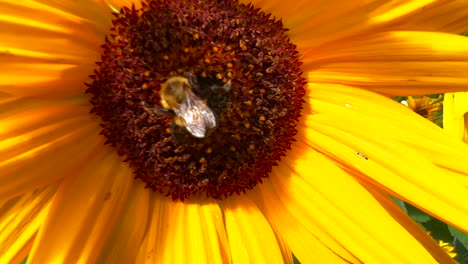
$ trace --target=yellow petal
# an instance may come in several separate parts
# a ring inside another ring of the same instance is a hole
[[[247,194],[255,196],[256,200],[260,200],[262,210],[274,228],[281,236],[301,263],[361,263],[361,261],[354,256],[333,238],[333,234],[327,232],[317,225],[314,219],[304,216],[304,213],[288,207],[280,200],[279,195],[273,187],[269,179],[264,179],[263,183]],[[271,174],[271,178],[276,176]]]
[[[277,241],[281,251],[284,263],[285,264],[292,264],[294,263],[293,254],[291,250],[291,249],[287,243],[282,237],[280,233],[272,227],[274,232],[276,236]]]
[[[99,131],[98,123],[87,113],[89,108],[87,104],[83,105],[81,100],[60,103],[34,100],[25,100],[14,98],[0,103],[0,110],[4,110],[0,115],[0,183],[0,199],[6,199],[51,183],[67,175],[69,171],[79,169],[85,161],[90,159],[89,156],[97,147],[101,148],[103,140],[97,135]]]
[[[459,34],[462,32],[467,30],[468,26],[468,14],[467,3],[464,1],[448,1],[440,0],[438,1],[434,1],[434,4],[428,5],[415,11],[410,15],[404,17],[396,22],[392,27],[393,28],[408,30],[434,31],[445,32],[449,32],[455,34]]]
[[[400,207],[384,192],[383,192],[377,188],[371,183],[363,181],[359,181],[380,203],[389,213],[394,218],[412,234],[433,256],[439,263],[453,263],[453,257],[437,244],[431,236],[414,221],[410,218],[406,212],[402,211]]]
[[[305,55],[305,64],[310,63],[313,69],[308,72],[308,79],[312,82],[338,83],[363,88],[387,95],[419,95],[452,91],[465,90],[468,82],[468,38],[461,36],[444,33],[400,31],[392,31],[376,34],[371,34],[347,41],[324,46]]]
[[[124,206],[127,201],[134,179],[130,169],[113,151],[115,150],[103,146],[99,154],[94,154],[101,158],[89,162],[84,170],[75,175],[71,172],[61,185],[55,196],[45,222],[41,228],[27,263],[94,263],[117,221],[121,216]]]
[[[222,212],[215,201],[204,201],[201,199],[198,201],[174,201],[169,198],[156,194],[154,196],[154,206],[147,234],[140,251],[137,263],[216,263],[230,263],[230,255],[226,235],[224,228]]]
[[[340,115],[336,118],[342,118],[341,114],[353,116],[346,122],[348,125],[347,129],[352,129],[356,130],[355,135],[365,134],[370,135],[372,133],[366,129],[376,129],[379,131],[371,131],[376,135],[387,137],[393,141],[399,141],[420,151],[423,156],[440,166],[449,168],[455,171],[467,173],[468,165],[463,161],[467,159],[466,146],[457,140],[447,137],[446,132],[402,105],[390,99],[368,91],[347,86],[331,84],[311,84],[307,87],[313,102],[312,108],[314,113]],[[308,117],[326,119],[317,115],[312,116],[308,114]],[[333,124],[340,125],[340,123],[333,121]],[[322,105],[325,111],[319,109]],[[312,112],[306,110],[305,112],[311,114]],[[310,109],[306,105],[306,109]],[[362,129],[364,126],[366,130]]]
[[[294,43],[298,45],[300,52],[304,54],[309,50],[316,48],[327,43],[365,32],[381,29],[387,27],[395,21],[409,15],[418,10],[425,8],[436,0],[407,0],[385,1],[374,0],[360,1],[334,0],[307,0],[295,1],[293,6],[288,1],[270,0],[245,0],[240,2],[248,3],[251,2],[256,6],[282,20],[286,28],[290,29],[288,34]]]
[[[54,194],[57,188],[57,183],[45,188],[28,193],[21,197],[13,199],[3,205],[0,217],[0,263],[17,263],[25,258],[29,253],[32,243],[37,231],[44,220],[48,211],[50,201]]]
[[[125,6],[129,8],[133,7],[131,6],[134,5],[136,9],[137,8],[141,8],[141,1],[127,0],[106,0],[107,3],[119,10],[121,8]]]
[[[263,214],[255,204],[244,195],[236,195],[230,197],[224,201],[222,201],[222,205],[229,242],[231,250],[232,258],[233,263],[283,263],[282,253],[275,235],[269,223]]]
[[[58,0],[28,0],[24,1],[21,1],[22,5],[33,7],[40,11],[58,10],[72,16],[81,18],[95,28],[93,31],[102,36],[107,33],[111,24],[110,18],[113,18],[110,8],[105,0],[83,0],[78,2],[71,0],[58,1]],[[19,3],[12,0],[7,0],[10,2]]]
[[[118,220],[118,222],[106,243],[101,253],[97,263],[106,263],[110,264],[119,263],[134,263],[140,246],[145,235],[149,218],[150,199],[151,191],[145,187],[143,181],[137,181],[133,184],[131,193],[121,217]]]
[[[97,3],[89,1],[71,4],[72,1],[65,1],[66,10],[63,5],[54,4],[50,1],[44,4],[27,0],[23,1],[14,1],[8,0],[0,2],[0,91],[20,96],[61,97],[83,93],[85,89],[83,83],[92,72],[94,67],[93,63],[99,59],[99,46],[103,43],[104,37],[110,27],[110,16],[109,7],[102,3]]]
[[[468,230],[468,206],[464,201],[468,200],[467,185],[468,166],[466,162],[468,158],[468,147],[460,141],[447,136],[443,130],[399,104],[389,99],[367,91],[336,85],[312,85],[310,104],[314,112],[305,116],[303,124],[306,128],[301,138],[309,145],[335,160],[344,167],[359,172],[376,185],[394,195],[412,203],[426,211],[465,230]]]
[[[77,61],[82,61],[99,52],[96,48],[103,40],[104,35],[108,32],[107,27],[111,25],[108,20],[111,17],[105,13],[108,11],[101,10],[101,19],[107,15],[106,23],[101,24],[86,17],[74,14],[55,8],[49,4],[46,5],[27,0],[23,1],[4,0],[0,5],[0,23],[1,31],[0,50],[5,51],[6,48],[10,47],[31,52],[31,56],[35,53],[44,54],[44,57],[38,56],[37,59],[49,59],[50,61],[63,62],[59,59],[73,59]],[[83,5],[89,7],[89,3],[82,2]]]
[[[468,143],[468,134],[467,130],[468,122],[468,105],[468,92],[461,92],[457,93],[449,93],[445,94],[444,98],[443,107],[443,129],[456,138],[464,140],[465,143]]]
[[[354,62],[359,63],[363,61],[389,61],[393,62],[406,61],[459,61],[468,60],[467,50],[468,38],[463,36],[445,33],[416,31],[389,31],[370,34],[353,39],[349,42],[341,43],[333,43],[316,49],[310,52],[311,56],[307,61],[318,64],[324,64],[336,62]]]
[[[296,142],[281,165],[274,168],[271,181],[279,198],[291,212],[313,221],[326,232],[333,234],[334,239],[348,250],[353,255],[364,263],[438,263],[418,241],[386,211],[374,197],[350,175],[339,168],[331,161],[302,142]]]

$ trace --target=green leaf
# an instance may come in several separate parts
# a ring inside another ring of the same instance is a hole
[[[407,100],[408,97],[406,96],[398,96],[396,97],[392,97],[392,99],[401,103],[401,101],[406,100]]]
[[[455,252],[458,254],[455,259],[456,260],[461,264],[468,264],[468,251],[462,244],[459,240],[455,240],[454,242]]]
[[[458,254],[456,258],[457,262],[458,260],[460,264],[468,264],[468,249],[467,251],[468,245],[468,234],[465,233],[449,225],[448,228],[450,234],[454,237],[453,242],[454,240],[453,245],[455,248],[455,252],[459,253]]]
[[[434,99],[436,99],[440,97],[440,94],[431,94],[429,95],[425,95],[428,97]]]
[[[451,226],[448,226],[448,229],[451,235],[457,239],[465,248],[468,248],[468,234],[465,233]]]
[[[449,242],[453,241],[453,237],[448,230],[448,225],[445,223],[435,218],[431,218],[431,220],[423,224],[426,230],[430,231],[432,236],[436,241],[440,240],[444,241]]]
[[[406,208],[405,202],[402,201],[397,198],[393,197],[391,197],[398,206],[406,213],[408,213],[407,209]]]
[[[426,223],[432,219],[432,217],[424,212],[415,207],[410,204],[406,204],[406,207],[408,215],[417,222],[422,223]]]

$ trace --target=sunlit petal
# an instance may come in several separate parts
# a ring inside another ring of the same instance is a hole
[[[243,195],[231,197],[222,203],[226,225],[226,229],[228,236],[232,257],[233,263],[277,263],[282,257],[282,253],[272,228],[263,214],[258,210],[257,206]]]
[[[89,1],[77,3],[73,1],[60,1],[61,4],[54,4],[49,1],[42,3],[31,1],[12,1],[8,0],[0,2],[0,90],[14,95],[25,96],[61,97],[69,95],[80,94],[84,89],[83,83],[92,72],[94,63],[99,59],[99,46],[108,30],[111,18],[109,8],[102,2]],[[24,78],[27,72],[29,77]]]
[[[248,194],[254,196],[261,200],[262,209],[272,225],[282,237],[289,246],[296,257],[304,263],[363,263],[354,256],[342,245],[333,238],[333,234],[327,232],[317,224],[313,218],[305,217],[306,212],[287,207],[285,203],[283,203],[279,197],[279,193],[274,189],[269,178],[254,191]]]
[[[459,34],[462,32],[467,30],[468,26],[468,12],[465,1],[452,1],[438,0],[431,4],[417,10],[410,15],[404,17],[396,21],[391,27],[406,30],[419,30],[430,31],[447,32],[455,34]]]
[[[63,181],[55,196],[46,220],[39,233],[28,261],[30,263],[94,263],[122,212],[129,195],[132,184],[134,180],[127,165],[123,163],[119,157],[109,149],[101,151],[98,155],[99,159],[94,160],[87,168],[77,175],[70,177]]]
[[[379,189],[371,183],[363,181],[359,181],[376,199],[389,214],[411,233],[415,237],[433,256],[439,263],[453,263],[452,256],[448,255],[445,250],[439,250],[442,248],[437,244],[435,243],[433,238],[412,219],[408,215],[408,214],[401,209],[386,193]]]
[[[415,238],[390,215],[381,206],[352,176],[346,173],[324,156],[315,152],[308,146],[298,141],[293,147],[293,149],[285,159],[284,164],[274,168],[271,180],[275,190],[287,208],[296,214],[302,213],[304,217],[314,221],[320,227],[330,234],[352,254],[365,263],[438,263]],[[391,233],[392,240],[388,238]],[[328,173],[317,173],[324,171]]]
[[[0,156],[0,180],[2,184],[0,188],[0,199],[7,199],[19,194],[51,183],[70,174],[70,168],[79,169],[85,161],[90,160],[89,156],[96,148],[102,144],[102,140],[96,135],[97,123],[87,112],[89,108],[81,100],[65,101],[60,103],[37,100],[30,100],[18,98],[9,98],[0,103]]]
[[[141,8],[141,1],[127,0],[106,0],[106,2],[117,9],[119,9],[125,6],[126,7],[132,7],[134,4],[135,8]]]
[[[468,92],[460,92],[458,93],[449,93],[445,94],[444,98],[443,107],[443,126],[444,130],[454,137],[462,140],[466,143],[468,143],[468,133],[467,129],[468,125]]]
[[[55,184],[32,192],[5,202],[1,208],[0,221],[0,263],[17,263],[22,260],[28,255],[32,245],[33,239],[35,238],[37,231],[44,220],[48,211],[51,199],[55,193],[58,184]]]
[[[310,55],[306,56],[305,63],[309,65],[308,79],[312,82],[323,82],[344,84],[363,88],[387,95],[409,95],[439,93],[446,91],[452,91],[463,90],[468,84],[468,55],[468,38],[451,34],[428,32],[391,31],[382,33],[368,35],[342,43],[337,43],[313,50]]]
[[[396,196],[408,201],[437,216],[467,231],[468,208],[464,200],[468,199],[467,186],[468,167],[464,161],[468,159],[468,147],[460,141],[447,136],[443,130],[395,102],[370,92],[337,85],[310,85],[313,90],[310,101],[315,114],[307,116],[304,120],[305,132],[301,139],[311,146],[335,160],[343,166],[366,175],[379,186]],[[421,135],[413,131],[424,131]]]
[[[112,233],[109,237],[97,262],[98,263],[107,263],[111,264],[116,263],[131,263],[135,262],[139,248],[144,238],[148,223],[150,219],[149,215],[150,211],[150,199],[151,193],[149,189],[145,188],[143,182],[135,182],[132,187],[131,193],[121,217],[116,224]]]
[[[400,20],[420,10],[424,10],[437,0],[398,0],[390,1],[368,0],[364,1],[328,0],[308,0],[296,1],[294,5],[290,5],[288,1],[267,0],[246,1],[246,3],[250,2],[277,17],[282,19],[286,28],[290,29],[290,35],[302,53],[306,54],[308,50],[318,47],[326,43],[352,36],[365,32],[374,31],[387,27]]]
[[[149,228],[145,240],[142,245],[137,261],[139,263],[230,263],[230,254],[221,210],[215,201],[186,202],[174,201],[168,198],[155,195],[154,205]]]

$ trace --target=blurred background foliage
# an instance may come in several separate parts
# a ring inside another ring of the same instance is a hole
[[[398,205],[416,222],[431,235],[436,242],[449,252],[461,264],[468,264],[468,234],[461,231],[431,216],[411,205],[395,198],[393,198]],[[417,97],[394,97],[393,99],[407,106],[415,112],[425,118],[433,122],[437,125],[443,128],[443,110],[444,94],[434,94]],[[468,36],[468,30],[460,34],[463,36]],[[410,100],[415,99],[418,103],[412,104]]]
[[[411,205],[395,198],[393,198],[398,205],[416,222],[432,236],[435,241],[439,243],[446,251],[456,253],[455,260],[462,264],[468,264],[468,235],[461,231],[431,216]],[[443,106],[444,94],[433,94],[435,95],[430,95],[414,97],[395,97],[393,99],[405,105],[416,113],[443,128]],[[464,33],[468,36],[468,31]]]

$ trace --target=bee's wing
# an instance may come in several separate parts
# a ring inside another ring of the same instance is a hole
[[[184,123],[187,130],[195,137],[202,138],[205,136],[207,129],[216,127],[216,119],[213,111],[206,105],[207,104],[192,92],[190,91],[186,93],[186,98],[178,106],[173,109],[178,118],[182,119]]]

